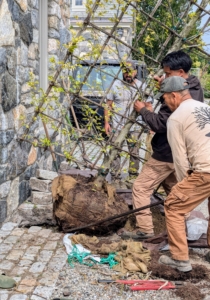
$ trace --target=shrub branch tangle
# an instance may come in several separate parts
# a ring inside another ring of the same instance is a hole
[[[114,113],[120,116],[122,121],[124,118],[127,122],[114,142],[112,134],[106,139],[101,124],[101,120],[97,113],[99,108],[106,108],[106,97],[116,79],[122,80],[120,76],[123,65],[127,58],[133,58],[145,62],[149,68],[151,75],[159,70],[159,62],[167,53],[180,49],[187,51],[193,57],[194,65],[205,69],[209,62],[209,54],[205,49],[201,38],[203,33],[208,27],[207,23],[200,27],[202,15],[210,15],[207,10],[208,0],[202,0],[200,4],[195,1],[184,1],[152,0],[144,1],[118,0],[114,1],[102,0],[93,1],[89,0],[86,4],[87,17],[82,21],[78,18],[78,31],[72,30],[72,39],[69,44],[59,46],[66,49],[66,54],[63,60],[58,62],[54,58],[50,60],[51,73],[49,77],[49,85],[47,91],[40,91],[37,86],[37,82],[32,74],[30,84],[32,96],[32,104],[35,108],[34,116],[28,122],[22,117],[26,132],[19,138],[27,141],[35,146],[50,149],[54,157],[60,156],[65,158],[71,163],[80,168],[88,167],[98,169],[99,174],[95,182],[96,189],[100,189],[109,168],[117,153],[121,150],[121,155],[125,157],[124,163],[132,154],[122,148],[128,133],[135,122],[139,124],[139,140],[142,140],[142,134],[146,126],[135,121],[137,116],[133,110],[127,117],[114,109],[110,109],[110,117]],[[48,128],[54,129],[54,134],[50,137],[47,133],[45,138],[36,140],[31,129],[34,122],[38,122],[40,118]],[[134,19],[132,31],[134,37],[132,46],[129,40],[123,39],[118,33],[124,18],[130,18]],[[110,74],[104,69],[105,59],[107,55],[119,60],[122,64],[116,74]],[[90,76],[93,71],[97,72],[104,83],[109,76],[109,83],[104,92],[102,83],[90,82]],[[80,123],[76,116],[73,106],[76,102],[81,104],[85,123]],[[100,91],[100,100],[96,103],[84,93],[84,87],[94,94],[95,90]],[[73,76],[75,70],[81,70],[81,64],[85,61],[89,62],[80,79]],[[109,26],[101,28],[96,23],[98,19],[109,15]],[[145,102],[145,96],[140,89],[136,88],[136,92],[130,104],[131,109],[135,97]],[[156,91],[152,80],[147,78],[147,85],[151,93]],[[81,47],[85,44],[88,51],[81,53]],[[97,105],[97,110],[90,109],[90,103]],[[54,150],[58,144],[61,148],[60,154]],[[78,148],[82,159],[78,159]],[[72,119],[77,126],[72,127]],[[143,157],[138,157],[140,161],[144,161]],[[124,56],[119,50],[124,49]],[[61,104],[60,98],[65,99]]]

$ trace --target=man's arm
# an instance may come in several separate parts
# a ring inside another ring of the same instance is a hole
[[[111,127],[109,123],[110,121],[110,109],[108,108],[111,108],[112,110],[113,102],[112,100],[107,100],[106,102],[106,106],[107,106],[104,110],[105,126],[105,131],[107,135],[109,135],[111,131]]]
[[[186,175],[186,173],[189,169],[189,163],[187,155],[187,150],[185,145],[185,141],[183,128],[182,124],[177,121],[169,119],[167,125],[167,136],[172,152],[175,170],[177,179],[180,183]]]
[[[141,114],[144,122],[148,124],[152,131],[153,131],[157,133],[163,133],[167,131],[166,124],[168,119],[171,114],[171,112],[169,108],[168,108],[166,104],[163,104],[160,109],[158,113],[152,112],[147,109],[144,103],[140,102],[141,101],[136,101],[134,105],[135,110]]]

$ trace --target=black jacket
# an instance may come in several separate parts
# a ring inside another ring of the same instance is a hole
[[[144,121],[148,124],[151,129],[155,134],[151,142],[153,151],[152,157],[159,161],[168,162],[172,163],[173,161],[171,149],[167,139],[167,131],[166,124],[169,117],[172,113],[168,107],[163,101],[163,99],[161,99],[162,104],[158,113],[151,112],[145,108],[142,108],[140,112]],[[202,102],[204,101],[203,92],[200,82],[196,76],[192,75],[188,77],[187,81],[190,87],[189,90],[191,95],[193,99]]]

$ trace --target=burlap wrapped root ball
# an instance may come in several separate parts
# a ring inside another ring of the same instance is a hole
[[[52,184],[53,208],[54,216],[57,222],[57,223],[64,232],[68,232],[68,230],[75,227],[84,226],[97,221],[128,211],[128,206],[115,192],[115,190],[112,186],[107,184],[103,190],[97,191],[94,187],[93,183],[83,183],[81,179],[80,182],[76,181],[73,177],[66,175],[61,175],[53,180]],[[101,232],[107,232],[110,230],[116,230],[125,225],[126,217],[122,218],[107,222],[100,225],[88,228],[88,232],[92,231]]]

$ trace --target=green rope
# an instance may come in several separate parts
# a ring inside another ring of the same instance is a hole
[[[86,265],[91,267],[97,263],[98,263],[94,258],[90,257],[89,259],[93,261],[91,263],[86,261],[85,260],[86,257],[90,255],[91,255],[91,253],[85,252],[80,252],[74,244],[72,252],[68,255],[68,259],[67,259],[69,264],[73,269],[74,265],[73,263],[78,262],[81,264]],[[110,268],[114,268],[112,267],[118,264],[118,262],[114,260],[114,258],[116,255],[115,253],[110,253],[107,258],[101,258],[99,264],[109,264]]]
[[[119,264],[115,259],[114,259],[116,255],[116,253],[110,253],[108,257],[106,258],[101,258],[99,265],[100,264],[104,264],[108,263],[111,269],[112,268],[116,265]]]

